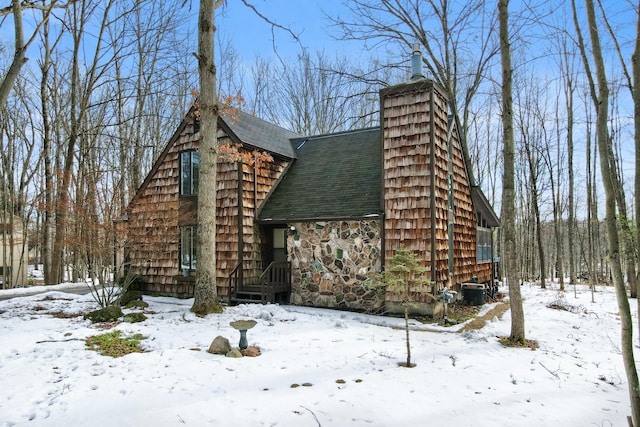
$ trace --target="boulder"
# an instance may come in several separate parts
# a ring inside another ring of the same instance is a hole
[[[256,357],[261,355],[261,351],[258,347],[250,346],[245,349],[240,350],[241,354],[246,357]]]
[[[231,350],[231,347],[228,339],[221,336],[217,336],[212,342],[208,350],[207,349],[208,353],[214,354],[225,355]]]
[[[227,352],[225,356],[227,357],[234,358],[242,358],[243,356],[239,349],[235,348]]]

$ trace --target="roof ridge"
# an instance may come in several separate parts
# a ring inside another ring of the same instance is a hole
[[[294,139],[305,139],[307,140],[312,139],[331,138],[337,136],[348,134],[355,134],[363,132],[368,132],[378,130],[380,130],[380,126],[372,126],[372,127],[356,129],[336,132],[324,134],[303,136],[298,138],[291,138]]]

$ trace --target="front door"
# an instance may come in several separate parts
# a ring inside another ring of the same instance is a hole
[[[290,273],[287,261],[287,230],[286,225],[278,227],[271,227],[264,229],[264,264],[263,268],[266,269],[273,263],[282,263],[272,266],[266,279],[270,285],[274,287],[274,302],[287,304],[289,300],[290,288]]]
[[[287,237],[287,228],[274,228],[272,231],[272,255],[269,263],[272,262],[280,262],[287,261],[287,249],[286,245]]]
[[[263,249],[263,269],[268,267],[273,262],[287,261],[287,248],[286,244],[287,238],[287,229],[285,224],[279,227],[265,227],[263,230],[263,240],[264,244]]]

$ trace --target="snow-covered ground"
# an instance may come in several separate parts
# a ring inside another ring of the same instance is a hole
[[[90,295],[63,294],[64,284],[55,291],[0,301],[0,426],[401,426],[625,426],[630,412],[627,384],[620,351],[620,322],[613,288],[599,288],[593,304],[589,290],[579,286],[576,299],[570,286],[563,301],[572,312],[547,307],[559,299],[559,291],[524,285],[523,290],[527,337],[539,341],[538,350],[504,348],[495,337],[510,334],[510,313],[489,321],[482,329],[458,334],[455,329],[412,322],[415,330],[411,333],[412,355],[417,367],[410,369],[397,366],[406,356],[403,320],[321,309],[271,305],[243,305],[226,309],[223,314],[199,318],[189,311],[192,301],[146,296],[148,320],[136,324],[120,323],[115,327],[127,334],[140,333],[148,337],[142,344],[147,351],[113,359],[85,348],[84,338],[105,332],[81,317],[59,319],[48,313],[84,313],[98,307]],[[206,353],[211,341],[220,334],[236,345],[240,334],[229,326],[230,320],[255,319],[259,324],[248,332],[249,344],[261,347],[261,357],[235,359]],[[635,319],[637,304],[631,301]]]

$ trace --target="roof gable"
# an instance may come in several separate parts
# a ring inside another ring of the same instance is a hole
[[[236,142],[248,146],[263,150],[267,152],[288,158],[295,158],[295,152],[291,146],[290,139],[300,137],[301,135],[265,121],[239,110],[235,110],[233,119],[227,114],[221,114],[218,118],[218,126]],[[195,108],[191,107],[184,117],[160,154],[156,159],[151,169],[129,203],[129,207],[134,202],[148,185],[153,176],[157,173],[158,169],[182,134],[187,131],[187,125],[193,121]],[[199,143],[199,133],[195,133],[192,137]]]

